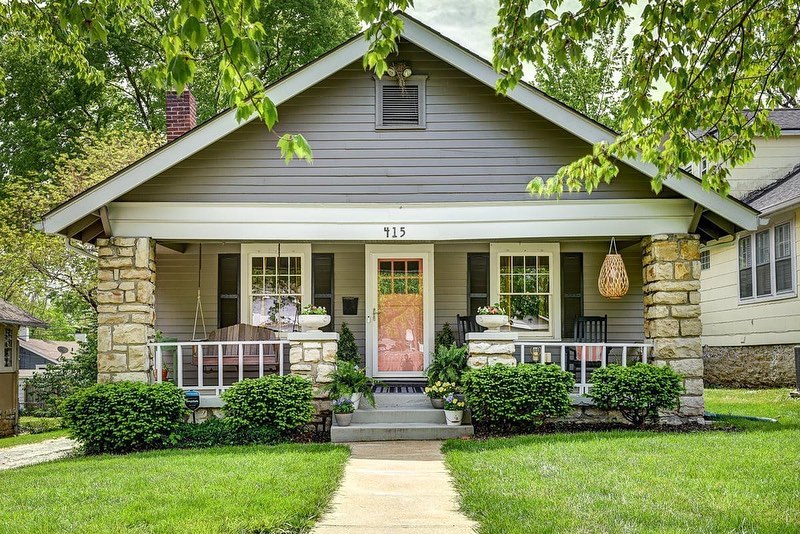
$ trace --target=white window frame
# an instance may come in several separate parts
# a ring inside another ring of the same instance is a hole
[[[560,268],[560,243],[490,243],[490,303],[494,304],[500,300],[500,256],[509,254],[518,255],[545,256],[549,258],[550,270],[550,328],[546,331],[523,331],[517,330],[520,339],[550,339],[558,341],[561,339],[561,291]]]
[[[279,243],[247,243],[241,245],[241,260],[240,293],[242,297],[240,309],[242,321],[249,324],[252,319],[252,257],[259,257],[270,256],[277,257]],[[305,306],[311,303],[311,244],[287,244],[281,243],[280,248],[280,257],[299,256],[301,260],[301,306]]]
[[[6,324],[0,324],[0,349],[3,353],[0,353],[0,373],[12,373],[17,371],[18,363],[18,343],[16,342],[17,336],[17,327]],[[5,365],[5,348],[6,332],[10,332],[11,340],[11,367]]]
[[[711,268],[711,253],[710,249],[705,248],[700,251],[700,257],[701,271],[708,270]],[[738,263],[738,256],[737,258],[737,265]],[[738,253],[738,248],[737,251]]]
[[[380,78],[374,77],[375,81],[375,130],[423,130],[427,128],[426,113],[426,87],[427,75],[413,75],[405,79],[405,86],[418,86],[418,123],[414,125],[386,125],[382,124],[383,107],[382,88],[385,86],[397,86],[397,81],[392,78]]]
[[[737,235],[736,244],[736,264],[737,292],[738,304],[743,305],[792,298],[797,297],[797,278],[796,271],[797,267],[796,230],[794,218],[777,220],[769,226],[761,228],[753,232],[748,232]],[[790,257],[791,263],[790,267],[792,284],[791,289],[777,292],[775,270],[776,265],[775,228],[784,225],[788,225],[789,231]],[[769,239],[768,237],[770,257],[769,263],[770,269],[770,293],[761,296],[757,295],[757,274],[756,235],[765,231],[769,231]],[[740,246],[740,240],[750,237],[751,266],[752,272],[752,296],[742,298],[740,268],[739,264]]]

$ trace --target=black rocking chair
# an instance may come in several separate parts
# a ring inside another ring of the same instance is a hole
[[[459,347],[465,345],[466,341],[466,334],[472,332],[480,332],[484,330],[476,321],[474,316],[463,316],[459,314],[457,317],[457,343]]]
[[[607,343],[608,330],[607,325],[607,315],[602,316],[580,316],[575,319],[573,337],[576,345],[580,345],[586,343]],[[567,347],[568,366],[568,370],[574,372],[579,373],[581,368],[581,358],[576,346]],[[587,361],[587,369],[600,367],[602,363],[601,361]]]

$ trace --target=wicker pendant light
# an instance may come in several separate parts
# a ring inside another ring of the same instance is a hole
[[[601,268],[598,280],[598,288],[602,296],[611,299],[618,299],[627,294],[629,287],[629,282],[622,256],[617,252],[615,240],[612,236],[612,238],[608,253],[605,258]]]

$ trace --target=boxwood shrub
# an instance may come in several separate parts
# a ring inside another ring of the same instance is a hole
[[[642,426],[649,418],[656,419],[659,409],[674,409],[678,404],[680,395],[683,391],[681,376],[669,367],[663,367],[642,363],[637,363],[631,366],[625,367],[613,364],[595,371],[592,376],[593,387],[587,392],[597,407],[607,410],[619,410],[625,419],[637,426]]]
[[[149,385],[137,382],[118,382],[99,384],[80,390],[66,399],[62,405],[63,421],[73,437],[81,442],[87,454],[113,453],[118,454],[173,446],[180,441],[180,430],[187,413],[183,391],[171,383]]]
[[[310,381],[304,377],[293,375],[273,375],[255,379],[246,379],[236,383],[223,393],[224,406],[223,411],[231,431],[244,435],[258,431],[268,431],[280,436],[288,436],[300,430],[311,421],[314,411],[312,403],[312,386]]]
[[[514,367],[498,364],[467,372],[463,380],[463,389],[466,402],[471,411],[473,420],[483,431],[504,433],[523,432],[539,426],[547,419],[566,416],[571,411],[570,391],[574,384],[574,377],[557,366],[540,364],[522,365]]]
[[[181,431],[181,441],[178,447],[185,448],[203,448],[219,446],[256,444],[269,445],[286,441],[286,438],[274,429],[266,427],[258,427],[247,430],[234,430],[228,418],[212,418],[200,423],[185,423]]]

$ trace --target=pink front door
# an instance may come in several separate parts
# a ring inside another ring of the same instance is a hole
[[[377,370],[379,374],[389,373],[393,375],[406,373],[418,375],[424,371],[425,363],[424,355],[425,331],[423,287],[423,258],[378,258],[377,263],[378,282],[377,309]]]

